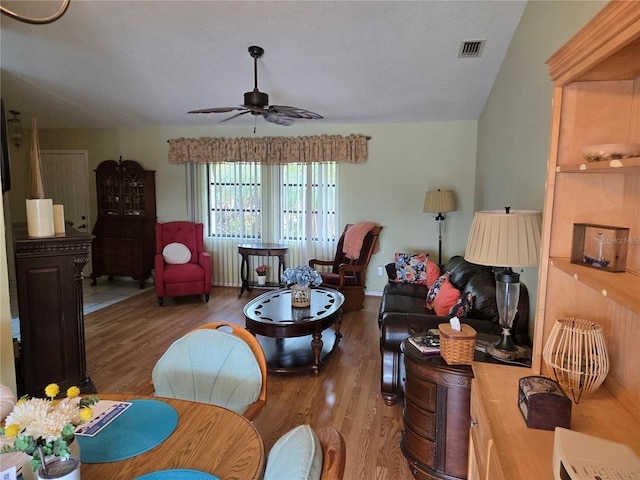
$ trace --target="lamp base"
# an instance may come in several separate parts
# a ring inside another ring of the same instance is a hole
[[[504,350],[499,348],[494,345],[490,345],[486,347],[486,353],[492,357],[499,360],[509,361],[527,358],[529,358],[529,349],[520,346],[514,345],[516,350]]]

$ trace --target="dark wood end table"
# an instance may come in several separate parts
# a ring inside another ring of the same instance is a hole
[[[291,289],[281,289],[265,293],[250,301],[244,308],[247,329],[257,337],[265,353],[268,370],[273,373],[287,373],[311,370],[317,374],[321,365],[337,346],[341,337],[340,330],[344,297],[339,291],[328,288],[319,287],[311,289],[311,306],[302,308],[291,307]]]
[[[405,339],[402,344],[406,371],[404,421],[404,429],[401,440],[401,449],[408,461],[413,475],[418,480],[443,480],[466,479],[468,458],[471,384],[473,373],[470,365],[448,365],[439,354],[424,355]]]
[[[238,298],[241,297],[245,290],[251,291],[252,287],[252,283],[248,281],[249,275],[249,256],[275,256],[279,258],[278,271],[278,279],[277,283],[267,283],[265,287],[278,288],[281,286],[281,277],[285,267],[284,257],[288,252],[288,246],[279,244],[267,243],[248,243],[238,245],[238,253],[242,256],[240,272],[242,284]]]

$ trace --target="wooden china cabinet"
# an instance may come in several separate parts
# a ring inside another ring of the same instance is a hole
[[[95,237],[92,247],[92,285],[95,285],[99,276],[108,274],[111,281],[114,276],[126,276],[138,280],[141,288],[145,288],[145,280],[150,276],[154,263],[156,210],[155,187],[155,171],[146,170],[137,162],[120,158],[120,161],[108,160],[101,162],[96,169],[96,184],[98,211],[98,217],[92,233]]]
[[[578,404],[572,404],[571,429],[627,445],[640,455],[640,301],[640,157],[618,158],[589,162],[581,155],[581,147],[587,145],[608,145],[601,150],[615,155],[618,144],[640,144],[640,2],[612,1],[547,61],[554,86],[551,134],[546,186],[532,370],[518,372],[507,366],[475,364],[472,391],[469,479],[494,480],[520,478],[552,479],[553,432],[527,428],[517,407],[518,378],[528,375],[552,376],[542,361],[542,352],[556,319],[564,317],[584,318],[600,324],[604,330],[610,366],[605,383],[594,393],[583,395]],[[577,223],[629,228],[625,272],[615,273],[571,263],[573,225]]]

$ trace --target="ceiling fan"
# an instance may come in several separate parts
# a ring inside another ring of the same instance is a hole
[[[268,94],[258,91],[257,68],[257,59],[261,57],[264,53],[264,49],[258,46],[250,46],[248,49],[249,53],[254,60],[254,87],[253,91],[244,93],[244,103],[236,107],[217,107],[190,111],[187,113],[225,113],[238,110],[240,112],[221,121],[225,122],[242,115],[249,113],[256,116],[261,115],[268,121],[281,125],[288,126],[292,124],[295,119],[319,119],[323,118],[321,115],[301,108],[289,106],[275,105],[268,105]]]

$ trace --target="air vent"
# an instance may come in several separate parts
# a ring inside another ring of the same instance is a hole
[[[481,56],[482,52],[485,42],[485,40],[473,40],[471,41],[465,41],[461,42],[458,58],[476,58]]]

